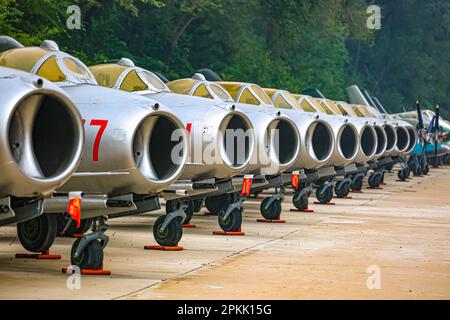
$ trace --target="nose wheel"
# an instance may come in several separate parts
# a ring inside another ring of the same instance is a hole
[[[96,240],[89,242],[81,252],[78,256],[75,256],[75,252],[77,247],[79,246],[82,239],[77,239],[72,247],[71,254],[71,261],[72,265],[76,265],[80,267],[80,269],[97,270],[101,269],[103,265],[103,257],[104,259],[103,251],[103,247],[100,241]]]
[[[103,267],[104,249],[109,241],[109,237],[105,234],[108,228],[106,221],[106,217],[100,217],[94,221],[93,220],[92,232],[76,240],[72,246],[71,255],[71,264],[78,266],[82,270],[101,270]]]
[[[280,218],[282,208],[281,207],[281,200],[277,200],[277,199],[271,201],[271,198],[266,198],[261,202],[260,209],[261,213],[264,218],[270,220],[276,220]]]
[[[316,189],[316,197],[318,201],[322,204],[324,204],[328,203],[332,200],[333,196],[333,190],[334,184],[329,182],[325,182]]]
[[[399,179],[399,180],[404,181],[408,178],[410,174],[410,170],[408,165],[403,162],[401,164],[401,168],[398,173],[397,175]]]
[[[230,209],[229,213],[227,215],[228,209],[224,209],[219,213],[218,218],[218,222],[221,229],[225,232],[236,232],[240,230],[242,223],[242,217],[243,207],[241,208],[237,207],[233,209]]]
[[[309,197],[311,193],[311,188],[309,185],[305,184],[301,184],[298,188],[294,193],[293,197],[292,202],[296,209],[300,210],[298,211],[303,211],[308,209],[309,199]]]
[[[383,179],[383,172],[378,170],[375,170],[369,177],[368,179],[368,183],[370,188],[378,188],[381,183]]]
[[[414,165],[413,171],[413,175],[416,176],[420,176],[422,173],[422,169],[420,165],[416,165],[415,167]]]
[[[347,178],[344,179],[336,183],[334,190],[335,193],[338,198],[343,198],[349,195],[350,189],[351,179]]]
[[[350,188],[355,191],[356,190],[361,190],[363,186],[363,182],[364,176],[362,173],[357,173],[353,178],[351,183]]]
[[[233,198],[234,201],[221,209],[218,215],[218,222],[221,229],[225,232],[236,232],[241,229],[242,221],[242,215],[244,208],[243,202],[243,198],[238,194],[230,194]]]
[[[153,234],[156,241],[159,245],[164,246],[172,247],[177,246],[183,235],[183,230],[180,218],[176,218],[172,220],[163,228],[164,223],[167,217],[168,216],[160,216],[156,221],[153,227]]]
[[[173,247],[177,246],[182,237],[183,233],[182,223],[186,220],[186,215],[185,211],[187,207],[187,204],[181,204],[178,208],[170,212],[163,216],[158,217],[153,226],[153,234],[156,241],[160,246],[169,247]]]
[[[48,251],[53,244],[56,238],[57,228],[57,218],[55,214],[42,214],[42,215],[27,221],[17,224],[17,230],[18,238],[21,244],[27,251],[39,253]]]

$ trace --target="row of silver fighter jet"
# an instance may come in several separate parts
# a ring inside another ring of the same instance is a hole
[[[360,190],[367,174],[369,186],[376,187],[383,183],[384,172],[396,163],[403,164],[398,176],[405,176],[408,169],[401,160],[415,147],[418,136],[413,126],[384,112],[378,100],[355,86],[347,88],[352,104],[275,89],[264,89],[253,83],[225,82],[207,70],[188,78],[169,82],[162,76],[136,66],[129,58],[88,67],[75,57],[61,51],[55,42],[47,40],[37,47],[25,47],[13,39],[3,36],[0,40],[0,104],[2,111],[0,118],[0,225],[17,224],[18,238],[25,249],[32,252],[48,252],[57,236],[83,234],[72,244],[71,263],[83,269],[100,269],[103,263],[103,251],[108,241],[106,219],[160,210],[160,199],[164,198],[166,214],[157,219],[153,227],[154,238],[160,246],[176,246],[182,238],[183,228],[203,206],[218,217],[218,224],[224,232],[240,231],[245,199],[270,189],[274,191],[260,203],[261,214],[265,219],[279,220],[285,190],[294,189],[293,205],[300,210],[307,209],[309,196],[315,187],[315,196],[320,203],[328,203],[335,196],[346,197],[351,189]]]

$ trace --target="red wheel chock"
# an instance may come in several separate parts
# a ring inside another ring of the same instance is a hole
[[[194,224],[183,224],[182,227],[185,228],[195,228],[198,227]]]
[[[286,223],[286,220],[278,219],[264,219],[260,218],[262,219],[256,219],[257,222],[266,223]]]
[[[378,187],[380,186],[376,187],[369,187],[371,186],[367,187],[367,189],[378,190],[383,190],[383,187]]]
[[[304,209],[302,210],[294,208],[291,208],[290,211],[293,212],[300,212],[309,213],[313,213],[314,211],[315,210],[309,209]]]
[[[349,192],[354,193],[364,193],[363,190],[359,189],[360,190],[352,190]]]
[[[143,247],[145,248],[143,249],[148,250],[166,251],[181,251],[185,249],[181,246],[168,246],[152,245],[148,245]]]
[[[353,199],[353,197],[349,196],[344,196],[342,197],[335,197],[333,198],[342,199]]]
[[[314,204],[321,205],[327,205],[331,206],[336,204],[333,202],[322,203],[318,201],[314,201]]]
[[[15,258],[20,259],[28,259],[47,260],[58,260],[62,258],[62,256],[60,255],[54,254],[50,254],[48,250],[39,254],[30,254],[26,253],[22,254],[20,253],[15,255]]]
[[[109,270],[105,270],[101,269],[96,270],[86,269],[81,269],[80,271],[82,275],[110,275],[113,273]],[[62,273],[67,273],[68,268],[62,268]],[[75,273],[75,272],[76,271],[72,270],[72,274]]]
[[[246,234],[240,230],[242,229],[240,228],[239,227],[238,231],[233,232],[217,231],[213,231],[213,235],[220,235],[237,236],[243,236]]]

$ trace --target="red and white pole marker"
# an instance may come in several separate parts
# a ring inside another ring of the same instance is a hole
[[[245,197],[248,197],[250,194],[252,184],[254,175],[245,175],[244,174],[242,187],[241,191],[241,195]]]
[[[299,179],[300,171],[294,171],[293,173],[292,171],[291,180],[291,184],[294,189],[294,190],[298,190],[299,184]]]
[[[69,199],[68,208],[67,210],[72,219],[77,222],[77,228],[80,228],[81,224],[81,208],[82,196],[82,192],[69,192]]]

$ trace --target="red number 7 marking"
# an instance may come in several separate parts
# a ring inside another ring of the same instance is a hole
[[[102,136],[105,130],[108,123],[108,120],[102,120],[92,119],[90,123],[91,126],[98,126],[100,127],[96,136],[93,147],[93,161],[98,161],[99,157],[99,148]]]

